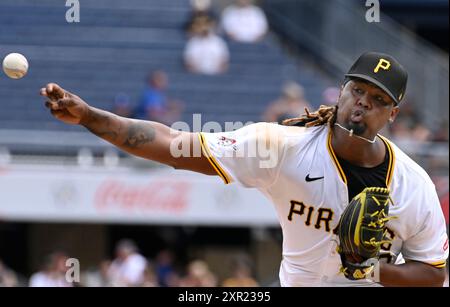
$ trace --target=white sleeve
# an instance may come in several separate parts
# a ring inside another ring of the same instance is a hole
[[[220,51],[221,57],[222,60],[228,62],[230,58],[230,55],[228,47],[226,43],[222,38],[218,37],[218,43]]]
[[[261,8],[257,7],[256,8],[256,15],[258,16],[257,21],[258,19],[258,27],[261,31],[262,34],[266,33],[268,29],[268,24],[266,16],[264,12]]]
[[[221,26],[224,31],[229,34],[229,31],[233,29],[233,9],[232,7],[228,7],[223,11],[222,15]]]
[[[29,287],[45,287],[49,285],[45,282],[45,275],[39,272],[32,275],[29,281]]]
[[[190,62],[193,61],[194,55],[194,49],[195,45],[192,39],[188,41],[186,45],[183,53],[184,59],[186,62]]]
[[[421,193],[421,197],[414,199],[417,203],[422,205],[420,209],[415,214],[417,219],[410,219],[418,221],[417,226],[417,232],[405,241],[402,248],[402,253],[405,259],[423,262],[434,266],[438,268],[444,268],[448,257],[448,239],[445,220],[435,188],[430,179],[430,181]]]
[[[134,285],[138,284],[143,281],[142,280],[143,276],[144,275],[147,263],[144,257],[143,257],[139,255],[132,255],[131,254],[130,259],[128,259],[126,263],[124,272],[124,276],[128,283],[130,283]]]
[[[266,123],[258,123],[246,126],[233,132],[217,133],[200,133],[199,135],[202,146],[203,152],[208,158],[213,167],[226,184],[236,181],[247,187],[266,188],[270,186],[276,179],[285,150],[283,134],[278,125]]]

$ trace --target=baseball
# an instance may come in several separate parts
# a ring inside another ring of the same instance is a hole
[[[6,75],[11,78],[14,79],[19,79],[25,76],[27,73],[29,65],[27,60],[22,54],[16,53],[11,53],[6,56],[3,61],[3,69]]]

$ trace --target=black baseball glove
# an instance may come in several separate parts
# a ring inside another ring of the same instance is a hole
[[[383,240],[386,230],[385,223],[394,217],[388,217],[389,209],[389,190],[385,188],[373,187],[366,188],[359,194],[353,198],[341,216],[337,233],[339,240],[338,252],[341,258],[342,266],[340,271],[350,280],[366,279],[371,275],[379,258],[381,245],[390,241]]]

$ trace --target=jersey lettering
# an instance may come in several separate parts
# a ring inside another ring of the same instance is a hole
[[[293,215],[296,214],[302,216],[305,214],[305,209],[308,209],[306,218],[305,223],[306,226],[310,226],[312,218],[313,218],[313,214],[315,210],[314,206],[307,206],[302,202],[291,200],[291,205],[288,216],[288,220],[291,221],[293,220]],[[323,223],[326,232],[330,232],[331,228],[330,227],[330,223],[333,218],[333,210],[326,208],[319,208],[315,217],[315,222],[314,227],[317,229],[321,229]]]
[[[330,223],[333,217],[333,212],[331,209],[325,208],[319,208],[318,211],[318,215],[317,220],[315,226],[316,229],[320,229],[321,227],[321,223],[324,222],[325,226],[325,230],[326,232],[330,232],[331,228],[330,227]]]

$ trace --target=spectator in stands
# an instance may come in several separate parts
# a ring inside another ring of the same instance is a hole
[[[412,159],[416,160],[420,159],[420,152],[422,152],[431,140],[431,131],[421,120],[418,116],[417,112],[411,106],[406,109],[406,114],[400,113],[397,117],[394,122],[387,126],[387,131],[381,131],[381,133],[391,139],[401,148],[408,151]],[[441,163],[440,159],[430,158],[428,167],[434,168]]]
[[[136,109],[134,116],[138,119],[157,121],[170,126],[172,124],[180,118],[184,106],[182,102],[171,99],[169,99],[166,93],[166,90],[168,86],[168,75],[163,71],[160,70],[152,72],[148,78],[148,87],[143,93],[139,104]]]
[[[420,122],[413,127],[412,134],[412,138],[417,142],[427,142],[431,140],[431,132],[430,130],[424,123]]]
[[[236,257],[232,263],[232,276],[224,280],[222,284],[223,287],[258,287],[259,285],[257,281],[252,277],[252,271],[250,263],[248,259],[243,257]]]
[[[82,273],[82,280],[81,282],[83,287],[110,287],[111,283],[109,279],[108,273],[111,262],[110,260],[102,260],[97,267],[92,268]]]
[[[245,43],[252,43],[260,41],[266,34],[268,30],[268,24],[267,19],[263,11],[257,6],[253,5],[252,0],[236,0],[236,3],[226,8],[222,15],[222,27],[229,38],[235,41]]]
[[[389,127],[389,134],[391,138],[395,141],[399,142],[408,142],[413,140],[412,137],[412,124],[407,118],[398,116],[394,123],[392,123]]]
[[[216,22],[217,18],[211,9],[211,0],[191,0],[192,11],[184,27],[185,30],[188,36],[191,37],[195,35],[194,26],[198,20],[203,18],[207,18],[215,22]]]
[[[177,282],[178,277],[174,267],[174,261],[175,261],[173,253],[169,250],[163,249],[157,254],[156,259],[156,264],[155,269],[158,281],[161,286],[166,287],[174,286]]]
[[[118,93],[114,98],[114,103],[112,112],[120,116],[126,117],[130,118],[133,117],[133,106],[132,108],[130,97],[125,93]]]
[[[46,257],[42,270],[32,275],[29,282],[29,287],[71,287],[74,285],[66,280],[66,273],[68,268],[66,265],[66,261],[68,257],[64,252],[60,251],[56,251]]]
[[[19,285],[18,278],[15,272],[10,269],[0,260],[0,287],[15,287]]]
[[[215,23],[209,17],[203,17],[197,19],[193,26],[193,35],[188,41],[184,51],[184,60],[187,70],[193,73],[209,75],[215,75],[224,73],[228,70],[229,56],[229,51],[225,41],[215,33]]]
[[[142,285],[142,287],[160,287],[158,280],[157,274],[156,274],[154,266],[150,263],[148,263],[144,273],[144,279]]]
[[[327,87],[322,93],[322,104],[325,105],[336,105],[337,102],[340,94],[340,89],[337,87]]]
[[[305,99],[304,94],[304,90],[302,86],[297,83],[293,82],[288,82],[283,86],[282,95],[279,99],[271,103],[266,110],[263,116],[263,120],[269,122],[276,122],[281,123],[285,119],[295,117],[304,112],[305,107],[309,108],[310,106],[309,102]]]
[[[205,261],[201,260],[194,260],[188,264],[186,276],[180,281],[180,287],[215,287],[218,285],[217,278],[210,270],[208,265]]]
[[[422,143],[427,142],[431,140],[431,131],[424,123],[420,122],[413,122],[410,118],[398,116],[394,123],[390,127],[390,135],[392,139],[399,143]]]
[[[434,133],[433,134],[433,139],[431,139],[435,142],[449,142],[449,124],[448,120],[443,120],[438,126],[438,127]]]
[[[109,270],[111,266],[112,262],[110,259],[104,259],[106,260],[102,260],[99,265],[99,279],[100,285],[104,287],[108,287],[112,285],[111,281],[109,278]]]
[[[112,286],[125,287],[133,287],[140,286],[144,283],[145,271],[147,267],[147,260],[139,253],[136,245],[132,240],[125,239],[118,242],[115,249],[116,257],[112,262],[108,270],[108,278],[110,281]]]

